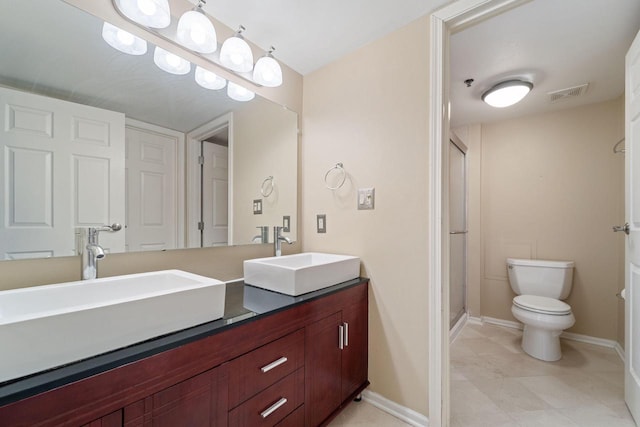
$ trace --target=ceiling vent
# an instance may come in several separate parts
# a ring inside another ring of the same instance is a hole
[[[567,99],[570,99],[584,95],[588,89],[589,83],[580,85],[552,92],[548,92],[547,94],[551,103],[556,102]]]

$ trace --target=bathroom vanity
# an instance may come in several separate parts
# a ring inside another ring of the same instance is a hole
[[[212,426],[316,426],[326,424],[367,386],[368,279],[360,278],[296,297],[288,296],[246,285],[242,282],[227,283],[224,318],[150,340],[58,368],[0,384],[0,425],[13,426]]]

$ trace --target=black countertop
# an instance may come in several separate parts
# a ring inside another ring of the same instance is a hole
[[[256,320],[295,306],[366,282],[367,278],[358,278],[317,291],[294,297],[247,285],[240,281],[226,283],[224,318],[141,342],[133,345],[59,367],[5,382],[0,384],[0,406],[8,404],[115,368],[186,344],[243,324]],[[2,351],[11,351],[9,348]]]

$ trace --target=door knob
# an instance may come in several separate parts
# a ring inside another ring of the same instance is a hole
[[[613,230],[614,232],[618,232],[622,231],[627,235],[629,235],[630,229],[629,223],[626,223],[622,226],[613,226]]]

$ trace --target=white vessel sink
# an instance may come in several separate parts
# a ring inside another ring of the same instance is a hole
[[[0,292],[0,342],[2,346],[0,353],[0,382],[20,377],[120,348],[155,337],[221,318],[224,313],[226,287],[225,282],[177,270],[162,271],[48,285]]]
[[[304,253],[286,256],[263,258],[244,261],[244,283],[289,295],[296,296],[321,289],[359,277],[360,267],[360,261],[359,257],[319,253]]]

